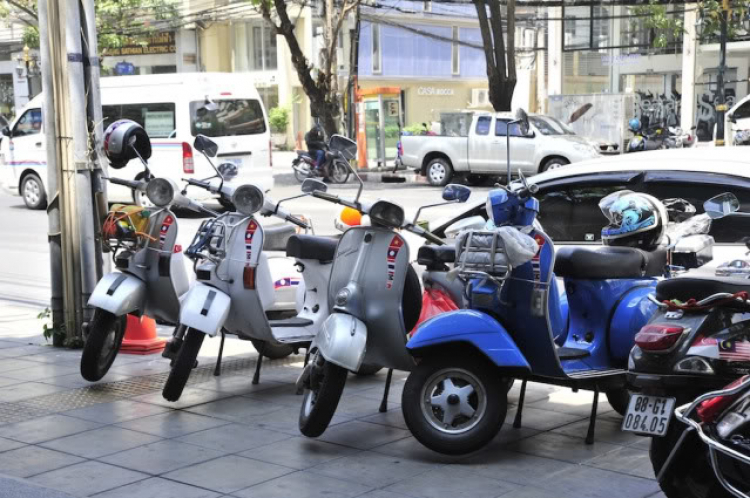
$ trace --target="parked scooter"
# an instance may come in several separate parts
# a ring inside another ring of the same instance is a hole
[[[170,401],[178,400],[185,386],[206,334],[213,337],[221,333],[222,341],[217,371],[220,367],[225,333],[235,334],[244,339],[260,341],[261,345],[253,383],[258,384],[265,344],[276,346],[306,347],[315,336],[321,323],[328,315],[328,301],[319,290],[327,287],[331,263],[336,244],[335,240],[304,235],[291,236],[287,245],[287,255],[295,258],[305,283],[305,295],[302,310],[294,317],[281,320],[267,320],[264,310],[273,302],[273,289],[267,256],[263,251],[265,231],[255,218],[256,212],[277,217],[305,229],[309,228],[307,223],[282,209],[280,203],[274,203],[252,184],[235,188],[231,202],[238,212],[227,212],[203,224],[186,254],[196,261],[195,268],[197,283],[186,296],[180,314],[180,322],[185,328],[181,344],[163,391],[164,398]],[[321,182],[309,182],[303,186],[303,196],[327,186]],[[196,140],[195,148],[200,151],[216,146],[204,136],[201,141]]]
[[[382,199],[370,205],[359,200],[363,185],[359,176],[360,190],[353,201],[319,191],[313,193],[314,197],[353,208],[368,216],[372,226],[356,226],[347,230],[339,241],[336,250],[329,288],[329,300],[333,305],[331,314],[322,325],[310,349],[310,359],[297,382],[298,389],[304,389],[304,397],[300,411],[299,430],[308,437],[319,437],[327,428],[335,412],[344,388],[348,371],[358,372],[363,365],[379,365],[389,368],[381,410],[384,411],[393,369],[410,371],[415,364],[406,350],[407,333],[412,330],[420,314],[422,298],[418,277],[409,263],[409,247],[397,230],[407,230],[441,246],[443,241],[416,224],[419,211],[413,221],[407,221],[402,206]],[[458,185],[447,185],[442,196],[446,203],[465,202],[470,194],[469,188]]]
[[[702,395],[692,402],[675,409],[675,416],[682,432],[678,441],[666,459],[657,475],[657,480],[668,498],[682,497],[727,498],[750,498],[750,376],[744,376],[719,390]]]
[[[738,376],[750,372],[750,302],[747,298],[750,287],[746,278],[685,275],[658,283],[652,299],[659,309],[636,336],[636,344],[630,353],[628,381],[633,391],[622,429],[651,437],[651,457],[655,472],[659,474],[680,437],[682,428],[671,419],[673,407],[690,401],[708,391],[719,389]],[[667,496],[698,497],[714,495],[702,493],[703,482],[699,471],[676,474],[672,473],[661,483],[664,489],[674,489]],[[727,216],[749,216],[739,212],[739,202],[733,194],[722,194],[704,203],[704,209],[711,218],[718,219]],[[649,412],[657,408],[659,413]],[[695,466],[706,465],[705,461]]]
[[[117,270],[104,276],[97,284],[88,302],[94,309],[93,318],[86,329],[86,340],[81,359],[80,371],[85,379],[94,382],[105,376],[115,359],[124,338],[127,315],[131,313],[148,316],[170,323],[178,323],[181,299],[190,286],[181,251],[177,245],[178,221],[170,207],[175,206],[216,214],[185,197],[176,196],[167,203],[155,203],[156,208],[149,210],[135,206],[113,205],[103,228],[103,238],[111,253]],[[114,167],[133,158],[140,158],[148,174],[147,160],[151,154],[150,142],[144,130],[135,122],[124,120],[112,124],[105,134],[107,146],[104,151]],[[133,181],[110,178],[110,182],[128,187],[135,191],[144,191],[151,195],[158,183],[165,180]]]
[[[341,184],[348,182],[350,174],[350,169],[348,165],[348,161],[356,159],[356,143],[352,146],[352,141],[340,135],[334,135],[330,138],[325,155],[325,161],[323,165],[316,165],[316,160],[306,151],[297,151],[298,157],[293,160],[292,165],[296,179],[301,183],[308,178],[318,178],[327,179],[334,183]]]

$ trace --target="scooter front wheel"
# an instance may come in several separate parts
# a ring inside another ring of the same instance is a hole
[[[348,371],[343,368],[326,361],[316,354],[311,366],[314,370],[310,378],[311,387],[305,390],[299,418],[299,428],[302,434],[308,437],[318,437],[324,433],[333,417],[343,392],[347,377]]]
[[[181,347],[176,357],[172,368],[163,389],[163,397],[168,401],[174,402],[178,401],[185,387],[192,369],[193,369],[200,350],[205,337],[204,333],[194,329],[188,329],[186,333]]]
[[[84,379],[93,382],[101,380],[107,373],[114,361],[121,346],[126,329],[127,315],[118,317],[111,313],[98,308],[94,312],[87,339],[82,354],[80,368],[81,374]]]
[[[500,430],[507,414],[507,382],[498,376],[498,371],[483,358],[472,356],[468,358],[439,357],[423,360],[407,379],[402,396],[402,410],[407,426],[418,441],[425,446],[437,452],[450,455],[459,455],[478,450],[490,442]]]

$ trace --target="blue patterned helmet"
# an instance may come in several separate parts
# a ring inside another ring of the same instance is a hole
[[[600,200],[599,206],[605,216],[610,223],[601,230],[603,245],[634,247],[649,251],[655,249],[661,241],[668,218],[666,208],[659,200],[649,195],[625,190],[613,193]]]
[[[629,121],[629,129],[634,132],[636,132],[640,131],[641,127],[641,123],[640,119],[636,118],[634,118]]]

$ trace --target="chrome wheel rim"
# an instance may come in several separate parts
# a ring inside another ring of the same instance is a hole
[[[35,205],[39,203],[41,196],[41,187],[35,178],[30,178],[25,181],[24,186],[24,198],[29,205]]]
[[[435,163],[430,166],[430,177],[434,183],[439,183],[443,181],[445,177],[446,173],[446,169],[441,163]]]
[[[471,430],[477,426],[483,418],[487,407],[487,396],[486,391],[480,380],[472,373],[463,369],[446,368],[434,373],[425,384],[421,392],[421,406],[423,415],[430,425],[439,431],[448,434],[460,434]]]

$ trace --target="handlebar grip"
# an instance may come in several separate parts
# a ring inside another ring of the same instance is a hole
[[[285,220],[299,227],[304,229],[308,229],[309,227],[310,226],[298,218],[295,217],[291,215],[285,217]]]
[[[124,186],[129,188],[133,190],[136,190],[142,186],[146,185],[146,182],[142,181],[134,181],[128,180],[112,177],[108,178],[108,180],[111,183]]]
[[[339,198],[338,196],[333,194],[329,194],[326,192],[319,191],[315,191],[311,194],[315,197],[333,202],[337,203],[339,202]]]
[[[433,243],[437,245],[445,245],[445,242],[431,232],[425,230],[423,236],[428,240]]]

